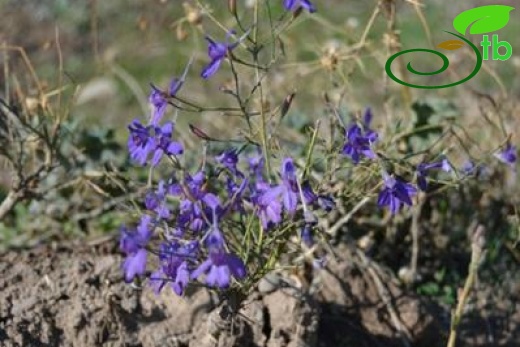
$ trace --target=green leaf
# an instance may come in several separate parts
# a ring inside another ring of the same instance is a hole
[[[456,31],[464,35],[466,34],[466,30],[470,28],[469,34],[484,34],[498,30],[506,26],[509,21],[510,13],[514,8],[514,7],[502,5],[487,5],[467,10],[459,14],[453,21],[453,25]]]

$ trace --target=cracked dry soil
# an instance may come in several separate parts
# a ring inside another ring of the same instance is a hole
[[[113,240],[93,246],[78,245],[54,247],[42,246],[30,250],[10,251],[0,257],[0,346],[72,346],[76,347],[99,346],[171,347],[248,346],[254,347],[303,346],[403,346],[407,344],[397,332],[374,285],[362,270],[346,257],[330,264],[327,269],[316,271],[312,294],[302,295],[287,286],[250,294],[240,312],[232,320],[222,323],[223,306],[218,303],[218,298],[202,288],[195,289],[183,299],[166,290],[158,297],[148,289],[139,290],[123,282],[120,269],[121,257],[117,251],[117,244]],[[389,280],[385,282],[394,307],[410,336],[409,345],[431,347],[444,345],[447,329],[442,317],[417,297],[404,292]],[[512,337],[506,334],[502,346],[519,346]],[[469,347],[472,341],[461,341]],[[344,249],[337,254],[349,254]]]

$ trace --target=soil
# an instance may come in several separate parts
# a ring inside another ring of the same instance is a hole
[[[344,247],[338,249],[338,259],[330,261],[325,269],[315,270],[310,285],[282,273],[269,275],[245,301],[238,314],[230,314],[228,305],[219,301],[217,296],[202,288],[196,288],[181,299],[166,289],[159,297],[146,287],[139,289],[123,282],[120,269],[121,259],[114,239],[96,245],[42,246],[28,250],[12,251],[0,256],[0,345],[8,347],[21,346],[144,346],[186,347],[191,346],[285,346],[289,347],[306,346],[420,346],[428,347],[445,346],[449,329],[449,315],[447,310],[429,303],[424,299],[404,290],[382,269],[365,265]],[[520,303],[512,299],[500,312],[493,311],[486,317],[473,316],[471,306],[461,328],[459,346],[520,346]]]

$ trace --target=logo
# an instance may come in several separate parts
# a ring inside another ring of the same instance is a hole
[[[510,13],[515,7],[500,5],[487,5],[467,10],[459,14],[453,21],[453,26],[456,32],[444,31],[456,38],[438,44],[437,48],[448,50],[456,50],[461,48],[467,44],[473,51],[476,57],[476,63],[474,68],[469,75],[461,80],[451,83],[437,86],[421,85],[409,83],[398,78],[391,70],[391,66],[395,59],[405,54],[415,52],[423,52],[433,54],[442,59],[443,65],[438,69],[434,71],[428,72],[419,71],[413,68],[409,61],[407,65],[407,69],[410,73],[421,76],[430,76],[439,74],[445,71],[449,66],[449,61],[446,55],[435,50],[423,48],[412,49],[401,51],[391,56],[386,62],[385,69],[389,77],[396,82],[409,87],[425,89],[435,89],[452,87],[463,83],[474,77],[479,71],[482,65],[483,61],[491,59],[504,61],[510,58],[512,54],[512,45],[506,41],[499,41],[498,35],[494,33],[491,37],[487,34],[498,30],[506,26],[509,21]],[[482,40],[480,43],[483,51],[481,55],[479,48],[465,37],[469,28],[469,35],[483,35]]]

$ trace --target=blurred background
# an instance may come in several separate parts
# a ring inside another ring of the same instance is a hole
[[[57,79],[58,52],[62,52],[63,82],[78,88],[73,118],[86,122],[101,123],[105,126],[116,126],[144,113],[150,82],[165,87],[172,76],[181,73],[190,57],[194,55],[195,61],[189,72],[188,94],[198,101],[208,102],[222,97],[217,91],[218,85],[225,82],[224,77],[218,76],[208,84],[197,77],[206,61],[205,32],[223,40],[224,34],[212,21],[195,13],[196,4],[179,0],[116,0],[110,1],[88,0],[1,0],[0,5],[2,16],[0,24],[0,43],[23,48],[45,86],[52,89]],[[330,90],[339,80],[330,76],[325,59],[330,52],[346,52],[346,47],[359,41],[377,5],[377,1],[354,1],[348,2],[328,0],[318,2],[319,11],[316,16],[303,16],[283,36],[287,55],[271,78],[282,94],[301,88],[302,96],[296,99],[296,107],[310,114],[318,109],[315,102],[323,90]],[[388,55],[386,30],[389,22],[379,13],[367,35],[367,47],[344,64],[343,81],[348,87],[346,99],[353,109],[369,105],[381,105],[385,99],[385,74],[382,67]],[[485,62],[485,68],[474,79],[460,87],[434,91],[441,96],[448,96],[472,89],[492,93],[500,88],[518,96],[520,92],[520,79],[516,78],[520,67],[520,11],[514,10],[508,25],[499,32],[499,39],[509,41],[513,48],[513,56],[507,63],[489,60]],[[438,0],[428,2],[420,6],[435,45],[451,37],[442,30],[452,30],[452,20],[461,11],[490,2],[480,1],[451,2]],[[400,0],[397,4],[396,23],[404,49],[429,47],[428,37],[412,3]],[[447,52],[453,65],[450,70],[462,74],[472,66],[471,58],[459,51]],[[207,10],[231,29],[234,23],[224,6],[212,6]],[[419,56],[415,66],[433,67],[440,62],[429,56]],[[11,70],[23,66],[20,56],[10,56]],[[417,97],[433,94],[420,90],[412,90]],[[499,77],[503,85],[499,87],[489,70]],[[251,5],[250,1],[239,1],[239,7]],[[390,83],[390,90],[401,88],[395,83]],[[281,3],[274,17],[282,13]],[[514,7],[514,1],[501,1]]]

